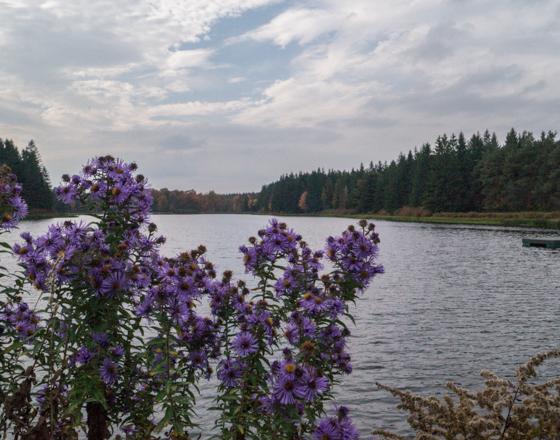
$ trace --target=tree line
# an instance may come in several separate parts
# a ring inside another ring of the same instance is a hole
[[[205,194],[197,192],[194,190],[171,190],[165,188],[158,190],[152,190],[154,212],[169,213],[239,213],[255,211],[255,208],[257,195],[253,193],[237,194],[218,194],[213,191]]]
[[[311,172],[292,173],[281,176],[277,181],[264,185],[259,193],[218,194],[213,191],[205,194],[190,190],[153,189],[153,208],[155,212],[189,213],[240,213],[244,212],[315,213],[328,210],[367,213],[399,213],[405,210],[437,212],[528,211],[549,211],[560,210],[560,142],[553,131],[544,132],[538,137],[527,131],[520,132],[510,129],[502,145],[494,132],[475,133],[467,140],[463,133],[438,136],[433,145],[427,143],[389,162],[371,162],[349,171],[317,169]],[[37,147],[32,140],[21,152],[11,140],[0,140],[0,162],[9,165],[23,184],[23,196],[32,209],[55,209],[59,207],[54,200],[48,174],[42,163]]]
[[[537,139],[528,131],[518,133],[512,128],[501,146],[494,132],[475,133],[467,140],[463,133],[439,136],[433,146],[427,143],[387,163],[370,163],[368,167],[361,166],[350,171],[325,170],[321,169],[310,172],[291,173],[283,176],[277,181],[264,186],[258,195],[254,207],[256,211],[294,213],[317,212],[328,210],[351,210],[364,213],[384,211],[392,213],[404,207],[420,207],[433,212],[508,211],[547,211],[560,209],[560,141],[556,140],[556,132],[543,132]]]
[[[20,150],[12,140],[7,139],[3,140],[0,137],[0,164],[8,165],[16,176],[23,187],[22,195],[30,208],[36,210],[52,210],[54,206],[54,199],[48,173],[45,167],[43,166],[39,152],[33,140],[30,141],[26,147]]]

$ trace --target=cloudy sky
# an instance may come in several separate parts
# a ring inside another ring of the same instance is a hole
[[[257,190],[286,171],[353,167],[362,162],[387,160],[444,132],[494,130],[502,137],[509,127],[537,131],[560,128],[560,0],[81,0],[0,0],[0,137],[13,139],[22,146],[34,138],[55,183],[63,172],[72,172],[91,155],[110,153],[137,162],[154,186],[224,192]]]

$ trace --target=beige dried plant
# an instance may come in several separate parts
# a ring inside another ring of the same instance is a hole
[[[534,355],[528,362],[517,369],[515,380],[511,381],[500,377],[489,371],[482,371],[481,375],[485,381],[485,386],[481,391],[472,392],[453,383],[448,383],[449,394],[441,398],[430,396],[426,397],[379,384],[379,388],[387,391],[401,400],[398,407],[409,413],[408,422],[414,434],[409,437],[419,440],[505,440],[560,439],[560,373],[554,379],[543,382],[537,381],[537,368],[547,360],[560,357],[560,349]],[[402,440],[406,438],[384,430],[377,430],[372,433],[379,439]]]

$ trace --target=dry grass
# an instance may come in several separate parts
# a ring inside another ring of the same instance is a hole
[[[387,391],[401,400],[398,407],[409,413],[408,422],[414,433],[414,440],[445,440],[449,439],[466,440],[521,440],[560,439],[560,376],[544,382],[537,381],[537,368],[547,360],[560,358],[560,350],[554,350],[533,356],[527,363],[517,369],[515,382],[502,378],[489,371],[482,371],[481,375],[485,381],[485,387],[479,391],[472,392],[453,383],[447,384],[450,394],[441,398],[434,396],[427,397],[378,384],[380,389]],[[381,439],[401,440],[405,438],[384,430],[377,430],[372,434]]]

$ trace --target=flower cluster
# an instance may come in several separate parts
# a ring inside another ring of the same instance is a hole
[[[313,250],[299,234],[275,218],[241,249],[246,273],[253,275],[257,285],[234,279],[231,270],[218,277],[214,265],[207,259],[204,245],[171,258],[160,255],[160,246],[165,240],[149,220],[151,196],[144,177],[136,174],[136,166],[105,155],[91,160],[78,175],[64,177],[64,184],[56,189],[59,200],[93,210],[94,222],[72,221],[51,225],[46,233],[34,238],[28,233],[21,234],[22,242],[11,247],[18,259],[26,281],[49,299],[41,313],[40,332],[38,315],[22,303],[6,306],[1,318],[10,324],[20,337],[35,344],[26,361],[34,367],[23,380],[25,392],[43,396],[40,413],[54,415],[64,410],[64,423],[39,419],[34,429],[51,433],[75,430],[86,413],[89,438],[106,438],[118,428],[128,439],[155,438],[163,431],[169,438],[189,438],[198,380],[211,377],[217,363],[218,393],[215,406],[222,411],[218,423],[223,438],[306,438],[314,434],[317,438],[352,440],[357,437],[344,408],[336,418],[322,420],[324,403],[330,399],[338,376],[353,371],[347,347],[349,304],[383,268],[376,263],[378,237],[372,224],[360,223],[361,229],[350,227],[339,237],[327,239],[326,250]],[[209,306],[209,315],[200,314],[199,305]]]
[[[257,243],[257,238],[253,237],[249,239],[251,246],[241,246],[240,250],[243,254],[246,271],[255,274],[264,262],[274,263],[278,259],[295,251],[298,243],[303,238],[292,230],[288,228],[286,224],[282,223],[275,219],[272,219],[268,227],[257,232],[260,239]]]
[[[13,245],[13,250],[22,265],[29,280],[40,290],[48,290],[47,281],[50,277],[51,281],[58,285],[80,285],[89,289],[100,297],[112,298],[120,294],[145,288],[150,283],[150,274],[149,265],[141,263],[150,256],[143,252],[145,247],[138,249],[138,234],[132,234],[136,240],[124,239],[116,243],[108,243],[106,232],[88,223],[67,221],[61,224],[51,225],[45,235],[34,238],[28,233],[21,234],[25,243]],[[136,261],[131,260],[134,254]]]
[[[28,208],[26,203],[21,196],[22,187],[17,181],[16,176],[10,171],[9,167],[2,165],[0,168],[0,231],[13,229],[27,214]]]
[[[318,424],[313,434],[313,438],[316,440],[356,440],[360,437],[355,427],[354,427],[348,414],[348,409],[343,406],[338,408],[336,417],[330,417],[322,419]]]
[[[63,176],[64,184],[55,189],[57,197],[64,203],[69,204],[76,202],[86,204],[93,208],[101,211],[108,215],[117,213],[124,216],[122,219],[140,224],[146,221],[151,207],[152,199],[150,191],[146,187],[147,183],[143,175],[133,175],[137,169],[137,165],[133,163],[127,163],[109,156],[101,156],[93,159],[83,167],[81,175]],[[118,217],[111,215],[111,221],[119,221]]]
[[[17,304],[6,304],[3,310],[0,314],[0,319],[12,328],[22,340],[27,341],[32,337],[37,330],[40,320],[38,315],[29,308],[28,304],[21,302]]]
[[[299,364],[293,359],[292,354],[289,350],[284,350],[285,359],[281,362],[275,361],[272,365],[272,397],[263,401],[267,403],[266,408],[274,408],[280,405],[296,405],[302,411],[306,402],[311,402],[326,392],[329,387],[329,382],[325,377],[318,373],[317,369],[310,365]]]
[[[272,219],[267,227],[258,232],[259,238],[251,237],[248,245],[240,247],[246,270],[258,279],[258,287],[250,291],[242,286],[220,285],[213,297],[214,312],[219,314],[220,309],[228,308],[230,314],[224,314],[228,327],[237,330],[232,334],[231,347],[219,365],[218,374],[226,402],[257,409],[263,418],[262,426],[254,431],[256,436],[267,436],[266,425],[287,427],[283,435],[310,433],[309,429],[322,411],[323,401],[332,398],[331,388],[337,374],[352,372],[351,358],[347,350],[346,338],[351,334],[344,323],[348,310],[348,302],[354,300],[358,290],[365,289],[371,278],[384,270],[375,262],[379,240],[372,224],[360,223],[361,231],[351,226],[339,237],[327,240],[326,251],[334,270],[323,273],[325,251],[313,251],[302,238],[284,223]],[[230,423],[247,423],[241,430],[254,428],[257,423],[238,420]],[[282,360],[270,361],[282,347]],[[341,417],[341,430],[346,426],[346,417]]]
[[[375,231],[375,227],[371,222],[368,226],[367,221],[363,220],[359,223],[363,230],[361,232],[351,225],[340,237],[329,237],[327,241],[326,254],[329,259],[336,267],[340,269],[340,274],[351,279],[361,288],[367,287],[369,281],[375,274],[383,272],[383,267],[376,264],[375,260],[378,252],[377,245],[379,242],[379,236]]]

